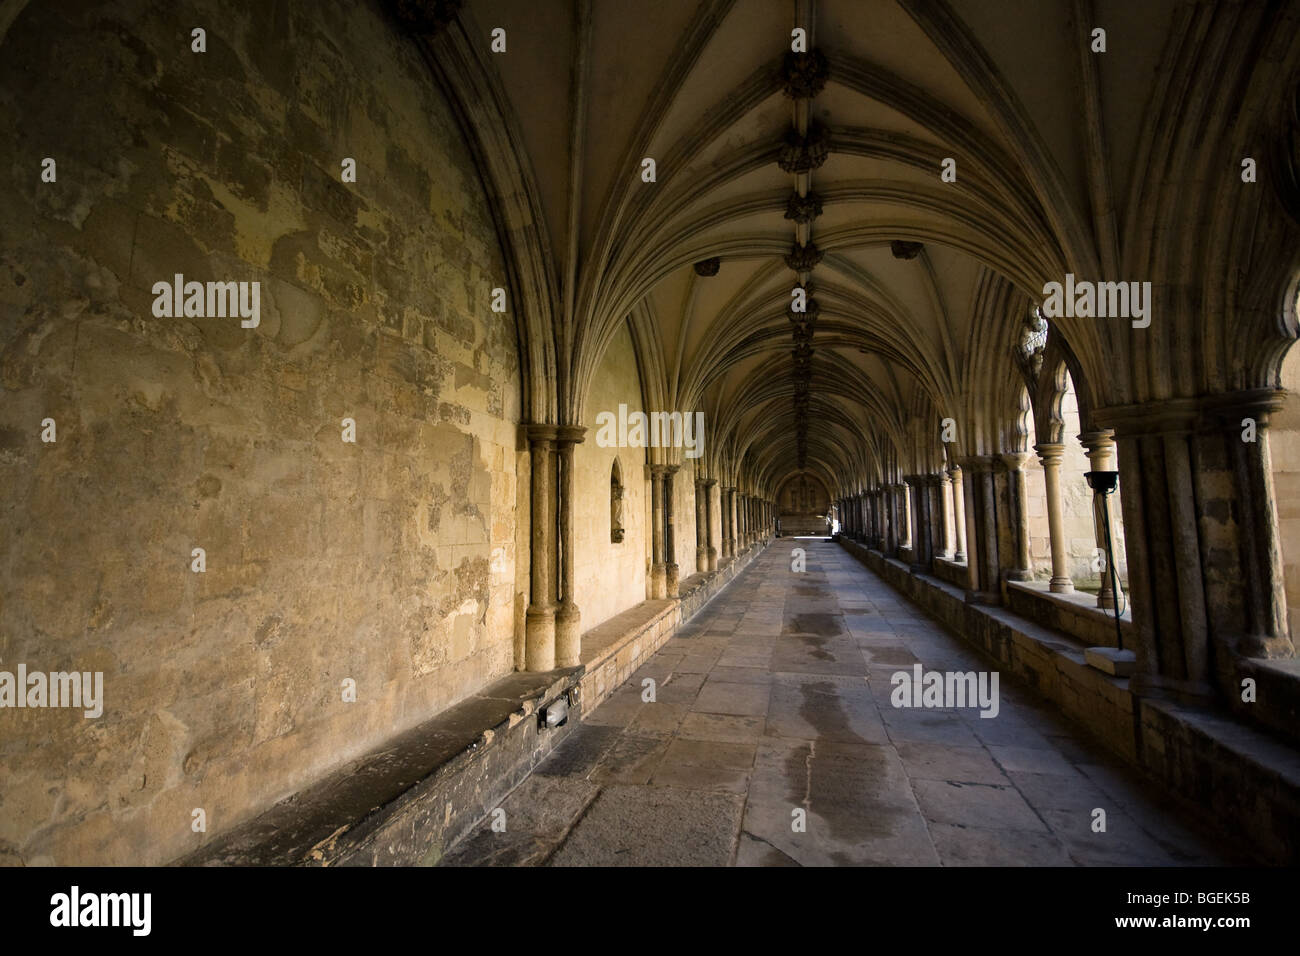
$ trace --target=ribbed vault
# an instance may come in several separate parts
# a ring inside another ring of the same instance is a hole
[[[769,497],[800,464],[838,494],[951,464],[956,457],[1005,451],[1023,385],[1013,359],[1017,336],[1050,282],[1074,275],[1155,283],[1165,309],[1213,313],[1192,329],[1172,315],[1146,331],[1119,320],[1062,317],[1052,323],[1086,409],[1275,383],[1281,355],[1295,334],[1294,288],[1258,278],[1239,288],[1217,263],[1267,260],[1269,276],[1300,268],[1294,223],[1273,213],[1272,195],[1261,188],[1244,199],[1200,187],[1209,167],[1279,139],[1266,111],[1285,112],[1285,63],[1294,62],[1297,30],[1270,29],[1270,4],[1213,6],[1168,1],[1134,19],[1117,3],[1070,0],[1008,10],[974,0],[666,0],[656,6],[469,0],[454,30],[436,40],[433,58],[502,26],[512,39],[508,54],[457,56],[458,73],[482,68],[491,78],[455,95],[475,98],[470,123],[487,144],[489,176],[512,209],[510,231],[535,420],[578,425],[590,381],[615,332],[630,325],[647,408],[705,412],[710,425],[702,472]],[[1088,49],[1090,30],[1109,23],[1120,52],[1102,57]],[[791,311],[796,285],[814,302],[812,321]],[[1172,359],[1190,340],[1204,360],[1190,364]],[[1208,263],[1192,280],[1174,270],[1190,261]],[[1214,77],[1231,72],[1241,80],[1220,90]],[[955,426],[948,449],[939,439],[945,419]],[[1224,149],[1206,151],[1199,143],[1217,135]]]

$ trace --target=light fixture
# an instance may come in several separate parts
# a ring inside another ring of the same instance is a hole
[[[1090,487],[1097,493],[1101,495],[1108,570],[1111,576],[1112,592],[1115,605],[1117,648],[1123,650],[1121,622],[1120,594],[1114,558],[1109,515],[1108,498],[1116,490],[1118,482],[1118,471],[1089,471],[1083,474]]]
[[[539,711],[539,729],[554,729],[564,725],[568,721],[569,701],[567,694],[561,696]]]

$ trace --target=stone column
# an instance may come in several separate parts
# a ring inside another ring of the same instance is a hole
[[[896,556],[899,545],[896,515],[895,488],[894,484],[887,484],[882,487],[883,512],[885,528],[883,553],[890,558]]]
[[[1039,455],[1044,472],[1049,529],[1052,573],[1048,590],[1057,593],[1072,593],[1074,586],[1068,572],[1067,557],[1067,545],[1064,534],[1063,514],[1060,490],[1060,470],[1065,445],[1058,443],[1038,443],[1035,447]]]
[[[696,521],[696,567],[697,573],[704,573],[708,571],[707,524],[707,492],[703,479],[697,477],[694,482]]]
[[[574,446],[583,441],[586,427],[567,425],[557,428],[558,459],[560,482],[560,518],[559,522],[561,561],[559,589],[562,599],[555,617],[555,643],[556,667],[574,667],[580,664],[580,612],[574,600],[574,544],[575,540],[573,499],[574,495]]]
[[[928,560],[932,572],[935,558],[944,552],[946,529],[944,514],[943,486],[947,479],[941,474],[930,473],[925,475],[925,484],[927,495],[926,505],[929,528],[929,546]]]
[[[725,560],[730,558],[732,553],[731,546],[731,536],[729,512],[729,489],[725,486],[719,486],[719,508],[721,537],[721,558]]]
[[[966,599],[968,603],[1001,604],[998,534],[998,515],[993,456],[972,456],[961,459],[959,463],[965,476],[967,549],[969,577]]]
[[[897,544],[899,548],[911,548],[911,527],[909,517],[909,500],[910,496],[908,487],[905,481],[897,483],[894,487],[894,502],[896,511],[897,533]]]
[[[883,540],[880,501],[880,491],[879,487],[873,487],[868,493],[869,520],[868,543],[873,549],[880,550],[883,546]]]
[[[954,464],[948,471],[951,481],[951,489],[953,505],[953,519],[956,542],[953,560],[961,563],[967,559],[966,534],[966,515],[962,470],[959,465]]]
[[[554,425],[533,424],[528,426],[527,433],[530,445],[531,493],[530,516],[530,603],[525,616],[525,670],[537,672],[554,670],[556,661],[553,557],[555,548],[556,512],[555,508],[553,446],[557,433]]]
[[[909,539],[912,552],[910,570],[916,573],[927,573],[931,570],[928,552],[928,534],[929,524],[927,512],[927,493],[925,476],[917,474],[906,476],[906,485],[909,491],[909,500],[911,504],[911,530]]]
[[[1225,704],[1242,713],[1256,714],[1255,705],[1242,703],[1240,679],[1251,658],[1291,658],[1295,652],[1288,630],[1281,551],[1268,438],[1269,416],[1281,406],[1282,393],[1271,388],[1222,395],[1095,410],[1094,422],[1115,428],[1134,624],[1137,632],[1137,668],[1130,684],[1134,692],[1205,698],[1216,690]],[[1243,419],[1255,422],[1255,441],[1243,440]]]
[[[680,466],[667,464],[664,468],[663,487],[665,526],[664,536],[665,540],[664,554],[665,562],[665,596],[671,599],[677,598],[679,594],[679,567],[675,559],[674,489],[674,477]]]
[[[1086,450],[1092,471],[1115,471],[1115,444],[1112,429],[1102,429],[1078,436]],[[1114,543],[1115,513],[1120,507],[1120,498],[1117,490],[1103,508],[1102,494],[1093,492],[1093,504],[1095,539],[1095,548],[1106,554],[1107,514],[1109,510],[1109,529]],[[1118,573],[1113,580],[1108,567],[1103,568],[1097,599],[1097,607],[1112,610],[1123,603],[1122,585],[1117,595],[1113,585],[1118,579]]]
[[[954,554],[953,533],[954,524],[951,503],[951,484],[950,479],[946,471],[941,471],[935,478],[935,486],[937,490],[939,519],[941,528],[941,549],[938,555],[947,560],[951,560]]]
[[[735,558],[739,547],[738,536],[739,532],[737,510],[736,506],[737,490],[734,486],[728,489],[727,507],[729,530],[729,557]]]
[[[651,499],[652,503],[652,547],[651,598],[656,599],[666,598],[665,523],[663,490],[665,465],[651,465],[652,483]]]
[[[704,483],[705,493],[706,558],[706,570],[710,572],[716,571],[718,564],[718,558],[717,537],[714,528],[713,515],[714,511],[713,504],[714,489],[718,483],[716,479],[706,479]]]
[[[1009,485],[1014,548],[1010,556],[1015,561],[1007,570],[1007,579],[1017,581],[1032,581],[1034,577],[1032,567],[1027,492],[1027,475],[1025,465],[1031,454],[1027,452],[1004,453],[1001,457],[1006,466]]]

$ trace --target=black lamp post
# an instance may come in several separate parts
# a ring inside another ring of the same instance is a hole
[[[1112,583],[1112,592],[1114,596],[1117,643],[1117,648],[1123,651],[1122,631],[1121,627],[1119,597],[1120,593],[1113,553],[1113,548],[1109,517],[1108,498],[1116,490],[1118,482],[1118,471],[1089,471],[1083,474],[1089,485],[1094,491],[1102,496],[1102,505],[1108,568]]]

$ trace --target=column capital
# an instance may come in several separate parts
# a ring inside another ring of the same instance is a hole
[[[1239,425],[1241,418],[1252,417],[1260,426],[1266,426],[1270,415],[1283,407],[1286,393],[1284,389],[1260,388],[1188,398],[1173,398],[1119,406],[1107,406],[1093,410],[1093,423],[1111,428],[1122,437],[1214,431]]]
[[[582,443],[587,429],[585,426],[575,425],[561,425],[555,427],[556,433],[556,440],[563,445],[567,445]]]
[[[1026,451],[1024,452],[1012,452],[1004,453],[999,456],[1010,471],[1017,471],[1022,469],[1032,456],[1032,453]]]
[[[652,478],[658,479],[662,479],[667,470],[668,466],[660,464],[653,464],[649,466]]]
[[[535,444],[542,443],[548,443],[555,440],[558,432],[557,426],[549,424],[535,424],[531,423],[526,425],[526,433],[530,442]]]
[[[997,460],[995,456],[989,455],[977,455],[973,456],[963,456],[957,460],[960,467],[972,472],[985,472],[992,471]]]
[[[1082,433],[1077,437],[1090,455],[1098,452],[1114,450],[1115,445],[1114,430],[1110,428],[1103,428]]]
[[[1059,464],[1062,460],[1065,448],[1064,443],[1039,442],[1034,446],[1036,451],[1044,465],[1050,464]]]
[[[706,488],[711,489],[718,484],[718,480],[713,478],[707,478],[702,480]]]

